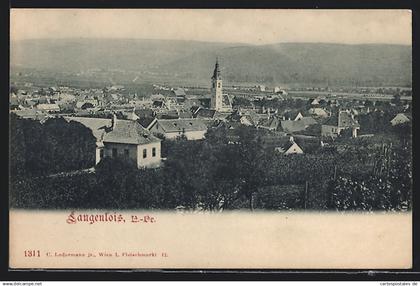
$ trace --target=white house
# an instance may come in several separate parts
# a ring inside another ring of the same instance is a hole
[[[113,119],[92,118],[80,117],[64,117],[68,121],[73,121],[78,122],[89,128],[96,139],[96,165],[103,158],[109,157],[114,158],[121,158],[134,162],[138,168],[152,168],[160,166],[161,158],[161,140],[152,135],[149,131],[142,127],[138,122],[129,120],[118,120],[115,115]]]
[[[293,137],[291,136],[288,142],[286,142],[283,146],[275,148],[275,151],[282,153],[285,155],[296,154],[302,154],[304,153],[301,147],[295,142]]]
[[[398,113],[390,122],[392,125],[393,126],[406,123],[411,121],[410,116],[403,113]]]
[[[294,119],[294,121],[297,121],[303,119],[304,116],[300,113],[302,112],[298,112],[298,113]]]
[[[311,101],[311,105],[319,105],[320,103],[319,99],[317,98],[316,98]]]

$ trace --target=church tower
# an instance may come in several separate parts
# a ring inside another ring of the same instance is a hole
[[[222,80],[220,71],[219,66],[218,59],[216,59],[216,62],[212,78],[211,99],[211,109],[218,111],[221,111],[223,108],[223,101],[222,84]]]

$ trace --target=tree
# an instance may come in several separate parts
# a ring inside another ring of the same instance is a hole
[[[392,98],[391,103],[396,104],[394,105],[400,106],[401,104],[401,96],[398,94],[394,94],[393,99]]]
[[[364,104],[365,107],[372,107],[373,106],[373,102],[370,100],[366,100]]]
[[[38,176],[53,173],[87,168],[93,166],[95,162],[95,158],[96,140],[90,129],[79,123],[75,122],[68,122],[61,118],[57,119],[49,119],[43,124],[37,121],[25,119],[21,119],[15,116],[11,116],[11,146],[14,146],[11,151],[11,158],[14,162],[12,165],[12,172]]]
[[[241,191],[249,201],[249,206],[250,210],[254,210],[254,196],[258,191],[259,187],[265,184],[266,179],[265,174],[266,169],[264,168],[267,154],[264,150],[261,139],[250,127],[241,127],[239,130],[239,142],[234,151],[233,169],[238,177],[239,187]]]

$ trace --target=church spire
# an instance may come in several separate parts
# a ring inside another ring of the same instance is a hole
[[[218,57],[216,57],[216,62],[213,75],[212,78],[213,79],[221,79],[221,74],[218,61]]]

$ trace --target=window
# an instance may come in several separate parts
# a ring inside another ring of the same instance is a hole
[[[146,158],[147,156],[147,149],[143,149],[143,158]]]
[[[218,88],[222,87],[221,86],[220,82],[218,82]]]
[[[112,148],[112,157],[115,158],[117,157],[118,153],[116,148]]]
[[[152,149],[152,157],[156,157],[156,149],[154,146]]]
[[[128,149],[124,149],[124,154],[127,158],[129,155],[129,150]]]

